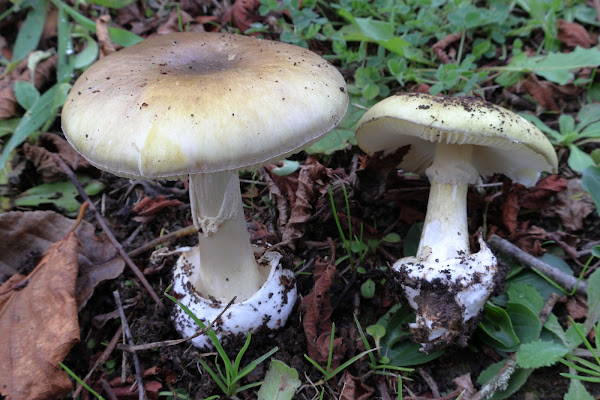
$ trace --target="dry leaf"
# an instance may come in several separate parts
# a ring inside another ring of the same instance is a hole
[[[553,89],[555,85],[551,82],[547,81],[540,81],[535,74],[529,74],[528,78],[521,83],[522,87],[532,96],[533,96],[537,103],[547,109],[558,112],[559,108],[555,100],[555,97]]]
[[[49,245],[60,240],[71,228],[74,221],[52,211],[34,211],[30,212],[9,212],[0,214],[0,237],[6,238],[0,241],[0,282],[17,272],[26,273],[36,264],[38,258]],[[80,243],[78,258],[79,268],[76,297],[80,310],[93,293],[95,287],[103,281],[116,278],[122,273],[125,264],[121,257],[117,257],[117,251],[105,236],[96,237],[94,226],[83,220],[75,232]]]
[[[563,43],[570,47],[575,47],[580,46],[585,48],[589,48],[597,42],[594,40],[583,26],[577,23],[573,22],[568,22],[564,20],[560,19],[559,21],[558,34],[558,39]]]
[[[58,153],[61,158],[74,170],[81,168],[86,168],[90,166],[88,162],[63,138],[53,133],[44,133],[39,136],[35,146],[25,143],[23,147],[24,153],[27,159],[31,161],[44,182],[51,183],[64,178],[65,174],[61,167],[57,165],[51,154]]]
[[[365,400],[372,399],[375,392],[375,389],[363,383],[360,378],[355,377],[345,371],[343,382],[343,387],[342,391],[340,395],[340,400]]]
[[[260,4],[260,0],[236,0],[232,7],[221,17],[221,22],[230,23],[235,27],[239,29],[243,32],[250,28],[251,24],[260,20],[260,16],[256,11]]]
[[[521,207],[535,209],[539,209],[543,208],[551,197],[567,189],[567,180],[557,175],[551,175],[541,179],[533,188],[527,189],[527,191],[520,196],[519,203]]]
[[[307,340],[307,347],[308,355],[315,361],[323,365],[327,362],[328,358],[331,336],[332,325],[330,320],[332,313],[329,290],[336,272],[336,268],[334,264],[318,260],[315,264],[314,278],[315,280],[314,286],[311,292],[303,298],[301,305],[301,309],[304,313],[303,326]],[[333,370],[340,364],[340,360],[346,351],[346,347],[341,336],[334,339],[333,347],[334,351],[331,367]]]
[[[40,267],[21,290],[9,290],[19,279],[16,275],[0,287],[0,293],[8,292],[0,296],[0,360],[0,386],[2,395],[8,400],[26,399],[31,400],[63,397],[72,387],[69,377],[59,366],[75,343],[79,342],[79,330],[75,297],[75,287],[78,268],[77,255],[78,241],[74,233],[70,233],[66,238],[49,247]]]
[[[557,203],[544,209],[542,215],[548,217],[558,216],[566,229],[569,231],[577,231],[582,229],[585,218],[596,209],[588,193],[583,190],[581,186],[581,179],[570,179],[566,186],[566,190],[557,195]]]

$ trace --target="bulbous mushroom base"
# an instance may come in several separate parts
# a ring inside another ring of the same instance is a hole
[[[266,328],[273,330],[280,328],[285,324],[293,308],[297,298],[297,291],[292,271],[284,270],[280,264],[281,254],[274,252],[266,252],[258,262],[260,268],[269,268],[270,272],[266,281],[256,293],[246,300],[232,304],[216,322],[213,326],[219,340],[223,340],[226,336],[240,333],[244,334]],[[205,298],[195,291],[186,271],[189,267],[188,255],[191,259],[195,248],[181,255],[177,263],[172,288],[173,295],[207,326],[218,317],[227,305],[226,301],[222,302],[213,298]],[[174,308],[173,319],[175,327],[182,337],[191,337],[200,329],[188,315],[179,306]],[[203,334],[191,340],[192,344],[201,349],[213,349],[214,345],[207,335]]]
[[[452,344],[462,347],[466,346],[469,337],[479,321],[486,302],[496,288],[501,286],[506,273],[498,265],[496,258],[483,240],[479,236],[480,251],[473,254],[458,255],[458,257],[444,260],[433,260],[414,257],[409,257],[398,260],[392,267],[397,271],[405,296],[416,314],[416,322],[409,325],[412,340],[423,345],[422,351],[429,353]]]

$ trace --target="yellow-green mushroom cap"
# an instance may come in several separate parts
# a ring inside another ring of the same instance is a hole
[[[84,72],[74,85],[62,109],[62,124],[65,135],[71,144],[93,165],[121,176],[148,178],[167,178],[189,174],[245,169],[283,158],[308,146],[333,128],[345,114],[348,103],[345,81],[337,69],[315,53],[293,45],[239,35],[219,33],[176,33],[151,38],[101,59]]]
[[[356,139],[360,148],[370,155],[380,151],[388,152],[407,145],[412,146],[398,167],[407,171],[422,173],[432,164],[436,143],[473,145],[472,164],[480,174],[502,173],[517,182],[527,185],[534,185],[542,171],[557,172],[557,157],[553,146],[541,131],[525,119],[510,111],[478,98],[437,96],[418,93],[402,93],[385,99],[375,105],[362,116],[357,125]]]

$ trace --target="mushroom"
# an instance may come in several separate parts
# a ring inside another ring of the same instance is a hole
[[[294,305],[297,294],[292,272],[282,269],[279,253],[267,252],[257,263],[247,231],[240,191],[238,171],[270,163],[297,152],[313,143],[338,124],[346,111],[348,102],[344,79],[334,67],[313,52],[289,44],[224,33],[175,33],[151,38],[103,58],[84,72],[74,85],[62,109],[62,125],[66,138],[92,165],[120,176],[147,179],[173,179],[189,175],[191,214],[199,233],[199,245],[182,254],[177,263],[173,283],[173,293],[204,323],[212,322],[235,295],[235,302],[220,318],[215,328],[218,333],[243,333],[265,327],[274,329],[284,324]],[[177,329],[185,337],[192,336],[198,328],[180,308],[176,308],[173,319]],[[211,346],[206,334],[192,340],[196,346],[206,348]]]
[[[422,344],[424,351],[428,352],[455,343],[463,347],[479,319],[485,303],[506,275],[479,233],[479,252],[471,253],[467,221],[467,185],[476,183],[480,175],[503,173],[514,181],[529,186],[535,184],[541,171],[557,171],[557,158],[554,149],[543,133],[523,118],[507,110],[477,98],[437,96],[415,93],[403,93],[388,98],[378,103],[365,113],[357,125],[356,140],[361,149],[370,154],[381,151],[388,152],[410,144],[410,149],[398,167],[403,170],[426,174],[431,184],[426,216],[416,256],[399,259],[392,267],[410,305],[416,311],[416,322],[410,325],[413,340]]]

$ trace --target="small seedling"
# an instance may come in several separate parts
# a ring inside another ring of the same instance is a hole
[[[273,354],[278,351],[278,347],[275,347],[266,353],[249,363],[247,366],[240,370],[241,361],[250,344],[251,336],[249,332],[245,343],[238,353],[234,361],[229,358],[211,326],[208,329],[205,324],[196,317],[186,306],[182,304],[174,297],[168,294],[170,286],[165,291],[165,296],[182,308],[185,313],[192,318],[199,328],[205,330],[217,351],[217,355],[215,358],[216,373],[202,358],[198,360],[226,396],[232,396],[239,392],[255,387],[260,386],[260,382],[239,386],[239,381],[245,376],[255,369],[257,365],[269,358]],[[224,371],[219,364],[219,360],[223,363]]]
[[[304,357],[318,370],[323,374],[323,381],[325,382],[334,377],[339,373],[359,359],[368,354],[376,350],[377,349],[369,349],[353,357],[332,371],[331,367],[331,363],[333,358],[334,337],[335,327],[335,323],[332,323],[332,329],[330,339],[330,343],[326,368],[321,367],[318,363],[305,354]]]

